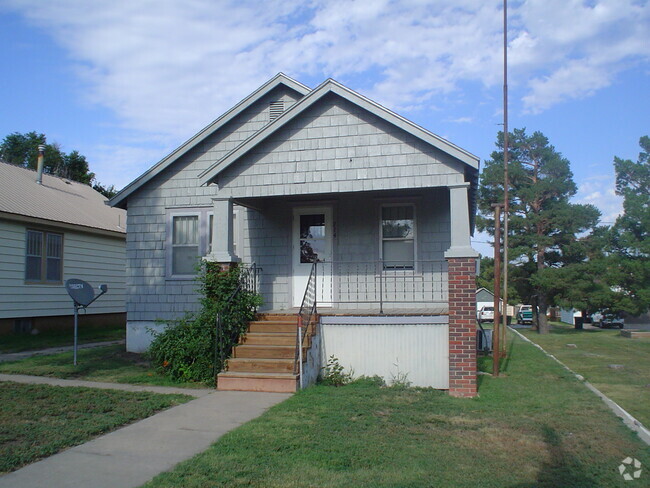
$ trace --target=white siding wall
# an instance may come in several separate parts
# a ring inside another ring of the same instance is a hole
[[[73,305],[63,285],[25,285],[25,250],[26,226],[17,222],[0,221],[0,318],[8,318],[71,315]],[[52,228],[52,230],[64,234],[63,282],[70,278],[78,278],[86,281],[96,288],[104,282],[108,285],[110,291],[87,309],[88,314],[118,313],[125,311],[125,243],[123,239],[104,237],[96,235]],[[42,228],[36,225],[29,228]]]
[[[406,375],[406,380],[415,386],[449,389],[449,366],[448,325],[446,315],[436,317],[321,317],[321,359],[324,367],[329,357],[334,355],[348,372],[353,371],[354,377],[379,375],[388,383],[401,376]]]

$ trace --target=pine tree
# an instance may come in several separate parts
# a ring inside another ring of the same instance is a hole
[[[519,295],[538,308],[537,324],[540,333],[546,333],[549,329],[546,318],[547,309],[574,285],[567,277],[568,266],[584,263],[587,259],[589,237],[578,237],[594,229],[600,215],[599,211],[592,205],[571,204],[568,200],[577,193],[569,161],[558,152],[541,132],[535,132],[529,137],[524,129],[515,129],[509,136],[510,213],[509,218],[509,259],[517,268],[517,273],[513,273]],[[479,208],[482,216],[478,219],[479,229],[486,230],[494,236],[494,225],[491,204],[503,201],[503,133],[499,133],[497,141],[497,151],[493,152],[483,171],[479,193]]]

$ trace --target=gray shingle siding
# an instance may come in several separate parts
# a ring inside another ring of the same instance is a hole
[[[128,289],[127,316],[129,321],[148,321],[179,318],[185,311],[196,310],[197,303],[196,284],[193,280],[166,279],[166,255],[165,242],[167,209],[178,207],[211,207],[216,191],[214,187],[202,187],[198,185],[197,175],[269,122],[269,103],[274,100],[284,100],[286,109],[301,96],[291,89],[281,86],[253,104],[219,130],[191,150],[129,197],[128,203],[127,266],[127,285]]]
[[[444,186],[464,181],[462,163],[376,116],[334,94],[331,94],[271,136],[221,173],[217,179],[221,193],[235,197],[253,197],[310,194]]]

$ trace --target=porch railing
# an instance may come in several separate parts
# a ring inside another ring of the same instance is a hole
[[[303,385],[303,352],[304,342],[311,322],[317,312],[317,263],[313,263],[307,283],[302,302],[298,314],[298,320],[296,332],[296,349],[294,365],[294,374],[299,373],[300,388],[302,389]]]
[[[332,305],[341,304],[369,304],[378,305],[381,314],[386,305],[399,306],[403,304],[417,304],[422,307],[428,304],[446,302],[448,286],[446,281],[447,273],[446,262],[439,260],[418,260],[409,262],[385,261],[341,261],[317,263],[318,273],[319,301],[323,303],[331,301]]]
[[[215,379],[221,368],[217,367],[218,362],[222,368],[231,351],[232,347],[239,341],[239,337],[244,324],[236,324],[242,327],[229,327],[226,332],[225,321],[234,318],[230,316],[232,311],[232,307],[239,294],[243,292],[248,292],[257,293],[258,274],[262,269],[257,267],[255,263],[248,265],[239,264],[240,274],[238,284],[236,288],[228,298],[223,307],[217,313],[216,317],[215,342],[213,364],[213,375]],[[226,345],[231,343],[231,347]],[[236,317],[235,320],[241,320]]]

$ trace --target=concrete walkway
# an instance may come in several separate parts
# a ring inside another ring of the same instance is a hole
[[[67,380],[16,375],[0,375],[0,381],[16,381],[75,386],[96,386],[101,388],[128,389],[132,391],[148,391],[196,394],[202,396],[187,403],[169,409],[150,417],[0,477],[0,488],[134,488],[140,486],[160,473],[172,469],[176,464],[205,450],[225,433],[257,417],[270,407],[290,397],[290,394],[203,390],[190,390],[182,388],[151,387]],[[45,381],[28,381],[34,378]]]
[[[56,354],[73,350],[73,346],[62,346],[60,347],[56,347],[37,350],[32,350],[13,353],[4,353],[0,354],[0,362],[9,361],[14,361],[28,358],[33,356],[42,355],[49,355]],[[121,340],[98,342],[79,344],[77,349],[84,349],[107,346],[122,344],[125,344],[125,340],[121,338]]]

